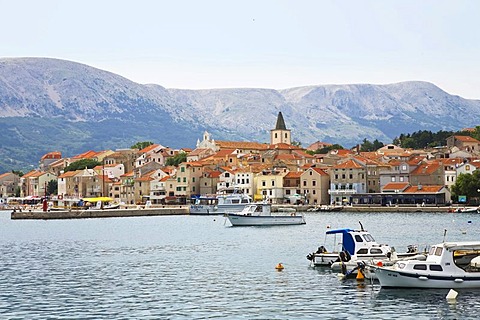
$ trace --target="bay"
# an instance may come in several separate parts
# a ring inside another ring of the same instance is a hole
[[[479,215],[451,213],[355,213],[339,212],[306,214],[307,225],[297,226],[259,227],[230,227],[222,216],[176,216],[65,220],[10,220],[10,211],[0,211],[0,319],[204,319],[208,318],[231,319],[384,319],[390,317],[405,319],[475,319],[480,290],[461,291],[455,302],[445,300],[448,290],[381,289],[377,282],[359,283],[355,280],[340,281],[329,269],[310,268],[306,255],[324,243],[326,228],[359,228],[359,221],[381,243],[388,243],[403,252],[409,244],[417,244],[420,249],[442,241],[446,230],[446,241],[480,240]],[[282,272],[275,271],[275,266],[280,262],[286,267]]]

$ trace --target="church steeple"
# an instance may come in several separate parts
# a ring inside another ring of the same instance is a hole
[[[287,130],[286,127],[283,116],[281,112],[279,112],[277,119],[275,130]]]
[[[276,125],[275,129],[271,129],[271,144],[285,143],[290,145],[291,143],[291,135],[290,130],[287,129],[285,123],[283,116],[281,112],[280,111],[277,117]]]

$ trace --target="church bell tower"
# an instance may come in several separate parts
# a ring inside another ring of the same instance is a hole
[[[275,129],[271,129],[271,144],[285,143],[286,144],[291,145],[291,130],[287,129],[281,112],[279,112],[277,119],[276,125]]]

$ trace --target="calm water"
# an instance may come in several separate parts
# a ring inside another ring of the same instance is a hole
[[[378,283],[359,284],[354,280],[340,281],[328,270],[311,268],[305,256],[323,243],[326,226],[358,228],[358,220],[380,242],[394,245],[398,251],[404,251],[408,244],[426,245],[441,242],[446,228],[448,240],[480,240],[480,215],[411,213],[407,214],[307,213],[307,225],[300,226],[231,228],[223,217],[176,216],[45,221],[11,221],[9,212],[0,211],[0,319],[192,319],[209,318],[232,319],[384,319],[390,317],[424,319],[460,319],[477,318],[480,291],[461,291],[455,303],[448,303],[445,298],[448,290],[418,290],[380,289]],[[279,261],[285,265],[285,271],[277,272],[274,267]]]

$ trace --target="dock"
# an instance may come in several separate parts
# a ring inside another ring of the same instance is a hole
[[[141,207],[139,208],[115,209],[101,210],[54,210],[50,211],[22,210],[23,211],[15,210],[11,212],[11,220],[19,220],[38,219],[42,220],[59,219],[74,219],[97,218],[127,217],[150,216],[189,215],[189,206],[183,205],[185,206],[169,206],[146,208]]]

